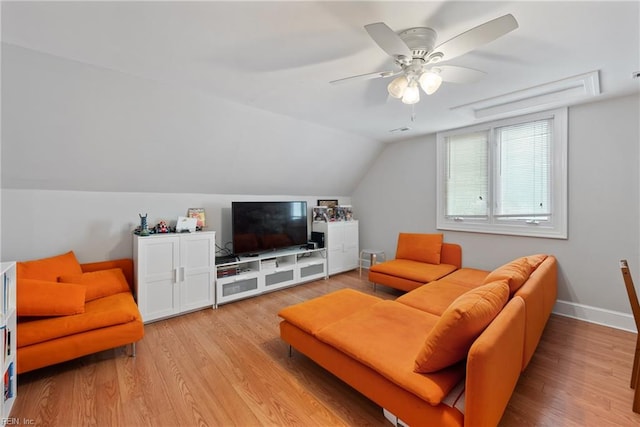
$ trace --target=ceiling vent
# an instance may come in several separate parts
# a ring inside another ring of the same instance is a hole
[[[471,114],[477,119],[481,119],[490,117],[510,115],[514,113],[523,114],[574,104],[600,94],[599,76],[598,71],[588,73],[552,82],[526,89],[471,103],[451,108],[451,110]]]

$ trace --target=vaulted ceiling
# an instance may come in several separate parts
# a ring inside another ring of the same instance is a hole
[[[3,181],[14,187],[28,187],[100,190],[172,191],[235,192],[289,194],[331,194],[351,191],[381,148],[381,144],[473,123],[477,119],[451,108],[597,70],[602,98],[639,92],[639,81],[631,75],[640,69],[639,2],[478,2],[350,2],[267,2],[144,2],[2,2],[3,106],[3,170]],[[478,25],[510,12],[517,20],[520,28],[448,63],[487,72],[479,82],[467,84],[444,83],[439,91],[411,107],[387,96],[388,78],[329,85],[330,80],[376,71],[394,69],[394,61],[379,48],[363,28],[366,24],[383,21],[396,32],[423,25],[435,29],[440,43]],[[338,177],[292,184],[308,170],[308,165],[322,163],[336,169]],[[238,168],[274,174],[253,191],[249,182],[242,182]],[[103,183],[104,177],[90,175],[102,162],[119,162],[120,173],[112,173],[109,186]],[[69,171],[70,163],[59,158],[63,171],[46,166],[48,162],[70,152],[78,156],[78,175]],[[147,160],[167,168],[167,155],[180,166],[173,180],[165,179]],[[127,101],[120,113],[112,111],[118,100],[100,106],[90,97],[115,98],[119,90]],[[279,159],[289,171],[285,174],[261,163]],[[147,127],[175,120],[175,124],[154,134]],[[214,159],[220,175],[204,172]],[[95,140],[102,144],[84,146],[74,139]],[[403,126],[411,129],[403,133],[388,132]],[[210,178],[226,187],[201,183]],[[33,160],[34,151],[41,150],[43,159]],[[108,124],[126,131],[121,135],[109,128]],[[86,185],[77,183],[81,171]],[[55,147],[46,147],[45,135]],[[179,107],[172,111],[163,101]]]

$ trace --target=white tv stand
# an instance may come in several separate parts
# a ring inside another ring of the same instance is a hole
[[[298,285],[305,282],[327,278],[327,262],[325,249],[305,249],[293,248],[264,253],[250,257],[239,257],[238,261],[225,263],[216,265],[217,274],[216,287],[216,305],[254,296],[286,287]]]

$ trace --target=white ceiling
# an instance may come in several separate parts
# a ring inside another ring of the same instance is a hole
[[[299,2],[82,2],[2,3],[2,38],[4,43],[173,85],[206,92],[243,104],[349,132],[380,141],[388,141],[470,124],[472,119],[450,109],[453,107],[599,69],[601,97],[612,97],[639,91],[640,79],[632,79],[632,72],[640,70],[640,10],[638,1],[616,2],[505,2],[355,2]],[[448,63],[488,72],[480,82],[464,85],[445,83],[435,95],[425,96],[415,107],[415,121],[411,122],[412,108],[395,99],[387,99],[386,78],[331,86],[328,81],[359,74],[393,68],[392,60],[376,45],[363,28],[365,24],[382,21],[398,32],[411,27],[427,26],[437,30],[439,43],[505,13],[514,14],[520,28],[493,42]],[[389,130],[409,125],[413,130],[402,134],[390,134]]]

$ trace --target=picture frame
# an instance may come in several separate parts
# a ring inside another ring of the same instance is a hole
[[[318,199],[317,202],[317,206],[325,206],[328,208],[334,208],[339,205],[338,204],[338,200],[336,199]]]
[[[206,220],[205,209],[203,208],[189,208],[187,213],[187,217],[190,218],[194,218],[198,221],[196,221],[196,225],[198,229],[204,229],[206,225]]]

